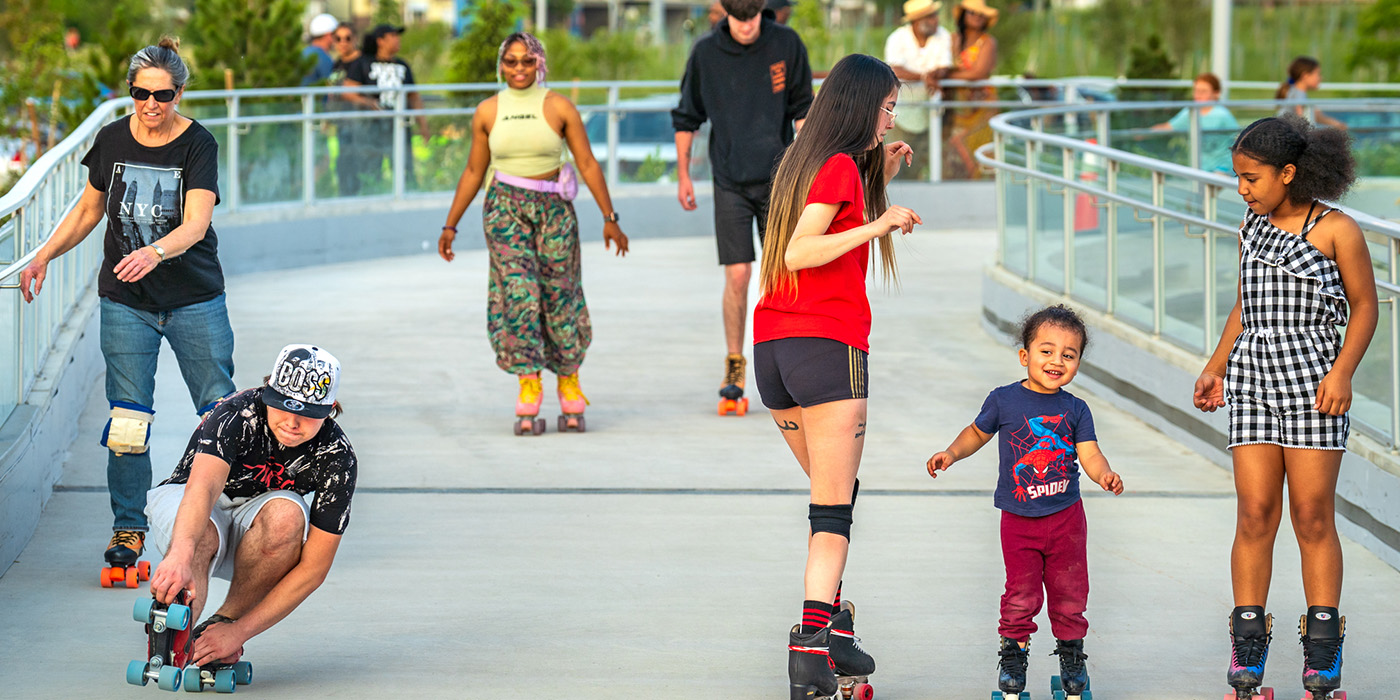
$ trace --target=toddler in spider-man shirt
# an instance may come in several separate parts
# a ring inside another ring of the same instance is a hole
[[[1076,696],[1089,685],[1083,642],[1088,626],[1084,614],[1087,604],[1086,520],[1078,485],[1079,467],[1107,492],[1122,493],[1122,481],[1098,448],[1092,416],[1085,402],[1062,389],[1074,379],[1087,339],[1087,329],[1079,316],[1062,304],[1033,313],[1022,323],[1020,359],[1029,372],[1026,380],[993,389],[976,418],[947,449],[934,455],[926,464],[931,477],[978,450],[998,433],[1001,460],[994,504],[1002,510],[1001,537],[1007,580],[1000,608],[999,687],[1004,694],[1017,695],[1026,687],[1029,637],[1037,629],[1033,619],[1046,598],[1061,669],[1060,682],[1067,695]]]

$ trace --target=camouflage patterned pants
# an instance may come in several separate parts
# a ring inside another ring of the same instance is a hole
[[[575,374],[591,342],[591,324],[581,284],[581,267],[577,220],[572,203],[553,195],[519,188],[492,181],[484,202],[484,232],[490,256],[488,303],[488,330],[499,368],[513,374],[530,374],[546,369],[561,375]]]

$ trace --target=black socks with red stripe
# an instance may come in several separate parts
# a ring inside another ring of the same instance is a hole
[[[835,606],[821,601],[806,600],[803,604],[803,609],[799,633],[805,635],[811,634],[827,627],[833,614],[836,610]]]

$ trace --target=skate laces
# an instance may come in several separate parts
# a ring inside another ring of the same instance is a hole
[[[999,667],[1004,670],[1018,670],[1027,663],[1028,659],[1029,651],[1028,647],[1022,647],[1015,643],[1001,647],[999,654]]]
[[[542,392],[542,384],[541,379],[537,376],[529,376],[523,375],[519,377],[520,391],[519,402],[529,404],[539,403]]]
[[[1340,654],[1342,643],[1342,638],[1332,638],[1314,639],[1304,636],[1300,638],[1304,653],[1304,664],[1307,669],[1318,671],[1329,671],[1335,666],[1336,659]]]
[[[1270,636],[1251,636],[1247,637],[1234,637],[1233,650],[1236,665],[1242,668],[1254,668],[1261,664],[1270,642]]]
[[[1085,661],[1089,655],[1071,647],[1057,644],[1056,650],[1049,655],[1054,656],[1059,656],[1062,664],[1062,672],[1068,674],[1077,675],[1081,673],[1085,670]]]
[[[140,532],[134,531],[115,531],[109,543],[109,548],[117,546],[123,546],[137,550],[143,548],[144,538]]]
[[[570,375],[562,375],[558,376],[558,393],[567,401],[572,401],[583,400],[587,406],[591,404],[581,390],[577,373]]]
[[[728,355],[727,360],[725,381],[726,385],[739,385],[745,380],[746,360],[742,355]]]

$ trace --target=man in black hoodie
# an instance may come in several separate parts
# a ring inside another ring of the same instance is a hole
[[[805,47],[796,32],[773,21],[764,10],[765,0],[721,0],[727,16],[693,46],[681,85],[680,106],[672,112],[678,163],[678,199],[686,211],[697,209],[689,169],[693,133],[708,119],[712,124],[709,147],[714,184],[715,226],[720,264],[726,268],[723,313],[728,355],[721,399],[733,401],[742,397],[746,365],[743,348],[748,307],[747,294],[755,253],[752,231],[756,219],[760,237],[765,227],[771,178],[784,151],[805,117],[813,97],[811,72]]]

